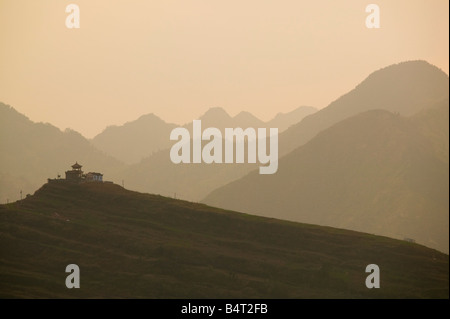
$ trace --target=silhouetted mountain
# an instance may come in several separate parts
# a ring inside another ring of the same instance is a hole
[[[248,112],[242,112],[235,116],[236,117],[231,117],[225,110],[219,107],[212,107],[206,113],[199,118],[202,122],[202,129],[213,127],[217,128],[222,131],[226,128],[232,128],[239,127],[243,128],[254,127],[254,128],[261,127],[266,127],[266,124]],[[192,133],[192,122],[183,125]]]
[[[93,145],[104,152],[128,164],[137,163],[144,158],[149,156],[153,153],[170,147],[171,143],[169,139],[171,130],[177,125],[166,123],[154,114],[147,114],[132,122],[128,122],[121,126],[109,126],[104,131],[93,138],[92,141]]]
[[[2,241],[0,298],[259,298],[449,298],[448,276],[449,256],[419,245],[351,231],[281,221],[232,212],[197,204],[128,191],[115,184],[54,182],[45,185],[32,196],[20,202],[0,206],[0,237]],[[66,289],[64,268],[73,262],[80,267],[82,289]],[[373,262],[381,267],[381,289],[367,289],[365,267]]]
[[[241,177],[250,171],[252,167],[256,167],[255,164],[173,164],[170,159],[170,148],[156,153],[135,165],[131,165],[123,174],[127,187],[131,189],[168,196],[176,196],[183,199],[197,201],[201,199],[212,190],[225,184]],[[223,133],[225,128],[233,128],[237,127],[246,128],[251,127],[255,128],[262,127],[266,127],[266,124],[247,112],[242,112],[232,118],[226,111],[221,108],[216,107],[208,110],[204,115],[199,118],[202,122],[202,130],[212,126],[220,129]],[[192,122],[184,126],[192,133]],[[171,141],[172,144],[176,143]]]
[[[209,109],[199,118],[205,125],[205,126],[221,128],[228,127],[232,127],[233,119],[223,108],[218,107],[214,107]],[[186,126],[191,125],[193,124],[191,123],[187,123]]]
[[[307,116],[317,112],[316,108],[308,106],[302,106],[290,112],[286,113],[278,113],[272,120],[267,123],[267,127],[271,127],[278,128],[280,133],[288,128],[293,125],[298,123],[302,120]]]
[[[85,170],[104,173],[106,180],[112,180],[117,172],[123,169],[124,165],[115,159],[105,155],[93,147],[90,142],[78,133],[72,130],[61,131],[57,128],[49,124],[35,123],[9,106],[0,102],[0,203],[20,199],[20,190],[22,190],[24,198],[27,193],[32,193],[49,178],[56,178],[58,173],[64,177],[64,172],[77,161],[83,165]]]
[[[135,164],[157,152],[167,150],[172,146],[173,142],[169,140],[170,133],[177,125],[165,122],[153,114],[147,114],[134,121],[128,122],[121,126],[109,126],[101,133],[94,137],[91,141],[94,146],[100,150],[128,164]],[[229,116],[227,112],[223,109],[218,107],[210,108],[201,118],[203,128],[211,127],[215,127],[222,130],[227,127],[240,127],[244,128],[251,127],[264,127],[267,125],[248,112],[242,112],[234,117]],[[192,122],[183,125],[192,132]]]
[[[448,253],[449,201],[449,173],[448,158],[448,121],[431,121],[435,114],[441,114],[444,107],[448,108],[448,99],[443,104],[411,119],[402,117],[383,110],[368,111],[345,120],[320,133],[309,142],[281,159],[277,173],[273,175],[259,175],[257,171],[210,193],[203,202],[211,205],[271,217],[361,231],[397,238],[411,238],[422,244]],[[435,134],[444,141],[434,143],[421,132],[431,130],[438,133],[447,130],[447,135]],[[437,152],[434,145],[447,144],[446,156],[438,156],[442,151]]]
[[[418,110],[428,108],[431,102],[439,101],[448,96],[448,76],[440,70],[424,61],[415,61],[397,64],[375,72],[353,90],[325,108],[305,118],[299,123],[290,127],[283,133],[279,135],[279,147],[280,157],[285,154],[308,141],[318,133],[343,119],[372,108],[385,109],[404,114],[411,114]],[[140,163],[131,167],[124,175],[130,188],[145,192],[152,192],[167,195],[178,193],[181,198],[196,201],[200,200],[213,190],[244,176],[258,166],[254,164],[194,164],[173,164],[170,160],[169,149],[144,160]],[[216,126],[220,128],[227,127],[237,127],[238,125],[222,108],[212,108],[202,118],[202,127]],[[261,127],[271,126],[269,123]],[[245,124],[238,124],[246,128]],[[192,124],[187,128],[192,129]]]
[[[288,113],[279,113],[271,120],[267,122],[262,121],[249,112],[243,111],[232,118],[224,109],[218,107],[210,108],[201,118],[203,127],[215,127],[221,130],[228,127],[233,128],[240,127],[244,129],[249,127],[256,128],[278,128],[280,133],[285,130],[290,126],[299,122],[305,117],[316,112],[316,108],[306,106],[302,106]],[[184,126],[191,130],[192,123],[188,123]]]
[[[250,113],[245,111],[242,111],[234,117],[235,123],[237,123],[233,126],[229,126],[233,128],[236,127],[240,127],[244,129],[249,127],[254,128],[258,128],[267,127],[267,124],[260,120]]]
[[[433,103],[449,97],[449,76],[436,67],[424,61],[410,61],[389,66],[371,74],[353,90],[333,102],[327,107],[305,118],[299,123],[291,127],[280,136],[280,143],[279,147],[280,155],[284,155],[307,142],[321,131],[342,120],[365,111],[375,109],[382,109],[407,116],[418,112],[425,106],[429,106]]]

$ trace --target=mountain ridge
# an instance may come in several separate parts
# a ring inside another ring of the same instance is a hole
[[[425,245],[448,252],[448,162],[443,161],[436,153],[435,147],[428,137],[424,136],[412,118],[405,118],[383,110],[371,110],[342,121],[321,132],[309,142],[280,159],[278,173],[272,176],[261,176],[255,171],[210,193],[202,202],[219,207],[266,216],[368,232],[395,238],[412,238]],[[448,109],[448,100],[440,107]],[[442,129],[448,128],[448,121]],[[448,140],[438,144],[448,144]]]
[[[342,120],[358,113],[373,109],[382,109],[408,116],[418,112],[425,106],[449,97],[449,76],[434,65],[422,60],[416,61],[408,61],[390,65],[373,72],[353,89],[340,97],[324,108],[306,117],[280,135],[280,156],[285,155],[307,142],[321,131]]]
[[[153,113],[149,113],[141,116],[136,120],[128,122],[120,126],[110,126],[106,128],[99,134],[90,140],[93,145],[100,150],[128,164],[136,163],[149,156],[153,153],[170,146],[170,142],[169,137],[171,130],[177,126],[171,123],[167,123]]]
[[[413,113],[417,110],[430,107],[432,101],[438,101],[448,97],[448,76],[440,70],[424,61],[413,61],[391,65],[372,73],[355,88],[332,103],[327,107],[305,117],[299,123],[292,125],[278,136],[279,154],[280,159],[297,148],[309,141],[320,132],[339,122],[359,113],[372,109],[383,109],[393,112],[401,111],[407,114]],[[243,177],[258,167],[250,164],[228,165],[219,164],[215,165],[176,165],[168,162],[169,151],[165,150],[145,159],[140,163],[129,168],[125,173],[125,177],[136,190],[148,192],[155,192],[166,195],[178,193],[185,199],[196,201],[204,199],[211,191]],[[214,124],[202,123],[202,127],[207,127]],[[410,89],[415,92],[409,94]],[[421,84],[425,87],[420,89]]]

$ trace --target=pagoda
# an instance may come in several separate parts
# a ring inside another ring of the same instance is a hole
[[[70,181],[74,181],[78,182],[81,181],[83,175],[83,171],[81,170],[82,166],[76,162],[75,164],[71,166],[72,168],[73,169],[65,172],[66,178],[66,180]]]

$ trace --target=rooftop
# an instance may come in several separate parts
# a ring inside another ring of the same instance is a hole
[[[73,169],[81,169],[82,167],[82,165],[81,165],[76,162],[75,164],[71,166]]]

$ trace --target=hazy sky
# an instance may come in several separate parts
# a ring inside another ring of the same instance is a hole
[[[441,68],[448,74],[449,66],[449,0],[342,0],[180,0],[176,1],[112,0],[0,0],[0,101],[10,105],[34,121],[49,122],[63,129],[70,127],[90,138],[108,125],[125,123],[147,113],[154,113],[169,122],[183,123],[192,121],[213,106],[224,107],[232,116],[244,109],[267,121],[278,112],[286,112],[304,104],[321,108],[353,88],[371,72],[387,65],[407,60],[423,59]],[[381,29],[367,29],[365,6],[371,3],[379,4],[381,12]],[[72,2],[80,6],[80,29],[68,29],[65,25],[66,16],[65,7]]]

